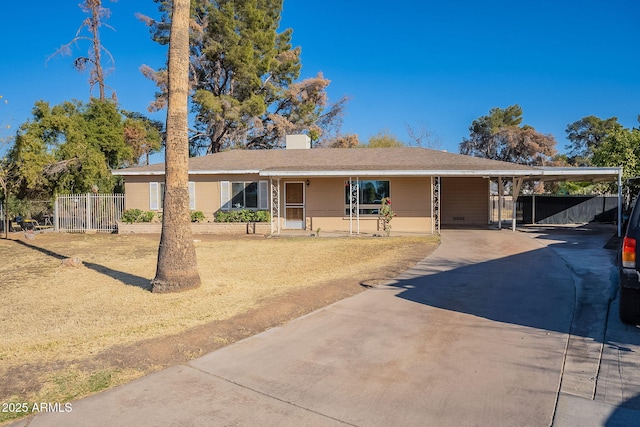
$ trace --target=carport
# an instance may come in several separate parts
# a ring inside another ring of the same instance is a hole
[[[498,212],[498,228],[502,228],[502,221],[503,221],[501,209],[504,195],[504,187],[505,181],[512,181],[512,191],[514,202],[520,194],[524,182],[564,182],[568,181],[577,182],[613,182],[617,183],[618,193],[617,214],[618,236],[622,234],[622,167],[582,167],[578,168],[566,167],[537,167],[526,173],[512,173],[511,176],[499,175],[489,177],[498,180],[499,209]],[[511,227],[514,232],[516,228],[516,208],[512,209]]]

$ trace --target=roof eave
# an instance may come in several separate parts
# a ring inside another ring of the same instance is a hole
[[[253,174],[257,174],[261,171],[252,169],[250,170],[203,170],[189,171],[189,175],[230,175]],[[137,171],[115,170],[111,170],[112,175],[123,176],[146,176],[165,175],[165,170],[155,171]]]
[[[324,171],[302,170],[262,170],[258,174],[263,177],[283,178],[290,177],[333,177],[356,176],[365,177],[374,176],[380,177],[385,176],[438,176],[461,177],[471,176],[490,177],[502,176],[507,177],[522,176],[526,176],[540,172],[533,170],[328,170]]]

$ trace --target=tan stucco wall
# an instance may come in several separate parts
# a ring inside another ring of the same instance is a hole
[[[383,180],[390,180],[389,188],[392,207],[397,215],[391,222],[393,231],[431,233],[431,178],[377,178]],[[349,231],[349,218],[346,214],[345,195],[345,185],[348,179],[342,178],[309,178],[309,184],[306,188],[306,209],[307,227],[312,230],[322,229],[328,231]],[[360,232],[373,233],[381,231],[377,216],[370,217],[363,215],[360,219]],[[356,224],[354,219],[352,225],[355,231]],[[366,179],[377,179],[374,177]]]
[[[214,215],[220,208],[220,181],[258,181],[258,175],[218,175],[214,176],[200,175],[191,175],[188,180],[195,183],[195,210],[203,211],[208,221],[213,221]],[[131,209],[136,208],[145,211],[150,210],[150,197],[149,182],[164,182],[164,175],[146,177],[132,176],[127,176],[125,184],[125,209]]]
[[[489,221],[489,182],[488,178],[442,178],[441,185],[441,226],[486,226]]]
[[[431,179],[427,177],[399,177],[397,178],[377,178],[390,181],[390,191],[392,206],[397,215],[391,222],[392,231],[432,233],[431,210]],[[320,228],[325,231],[349,231],[349,218],[346,214],[345,193],[345,183],[349,178],[334,178],[310,177],[309,186],[305,185],[305,213],[307,229],[315,231]],[[195,196],[196,210],[202,211],[211,222],[220,205],[220,181],[259,181],[258,175],[227,175],[205,176],[193,175],[189,180],[195,182]],[[164,182],[164,176],[147,177],[127,176],[125,187],[125,209],[137,208],[145,211],[149,210],[149,182]],[[362,215],[360,219],[360,231],[366,233],[374,233],[382,231],[377,217],[369,217]],[[307,182],[303,179],[283,179],[280,186],[281,212],[284,216],[284,182]],[[354,232],[357,225],[354,219],[352,223]],[[285,226],[283,220],[280,226]]]
[[[153,182],[164,181],[164,176],[153,177],[127,176],[125,182],[125,209],[140,209],[144,211],[148,211],[150,206],[149,189],[149,182]]]

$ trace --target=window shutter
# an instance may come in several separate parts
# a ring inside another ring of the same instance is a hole
[[[188,184],[189,200],[189,204],[190,210],[195,210],[196,208],[195,195],[195,182],[189,180]]]
[[[229,210],[230,208],[230,182],[228,181],[220,181],[220,200],[221,210]]]
[[[158,210],[158,182],[150,182],[149,185],[149,193],[150,199],[149,197],[150,202],[149,209],[152,210]]]
[[[268,180],[259,180],[258,197],[258,209],[265,210],[269,208],[269,204],[268,203],[269,199],[269,195]]]

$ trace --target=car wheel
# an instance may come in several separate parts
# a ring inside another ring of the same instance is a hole
[[[628,288],[620,286],[619,315],[622,322],[635,325],[640,324],[640,289]]]

